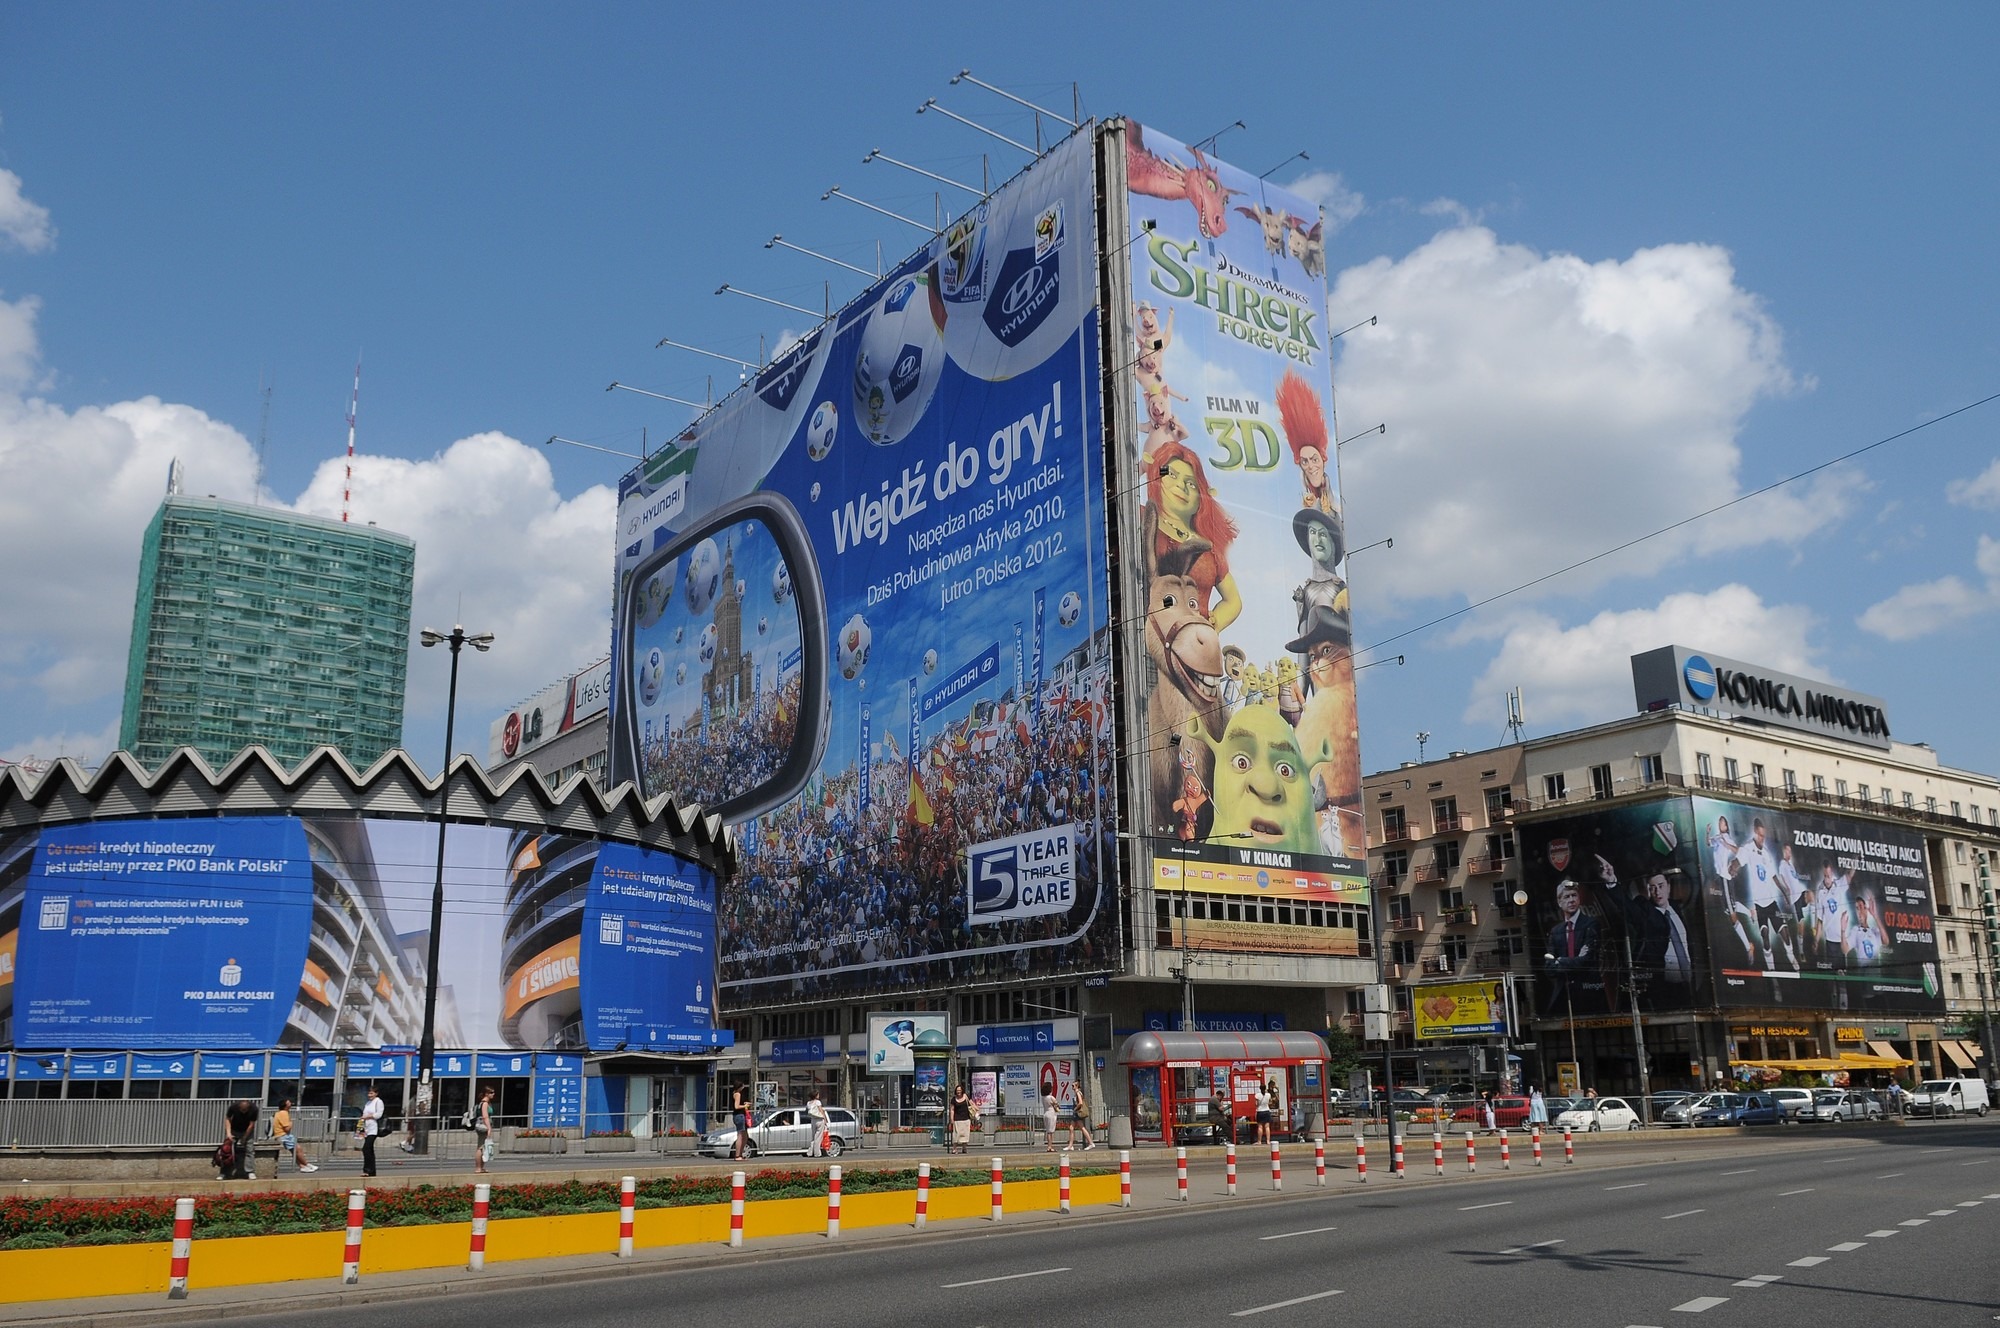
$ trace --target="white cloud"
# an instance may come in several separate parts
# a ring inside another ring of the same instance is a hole
[[[1364,195],[1348,187],[1341,173],[1314,169],[1285,185],[1288,190],[1320,205],[1325,211],[1329,237],[1359,216],[1367,208]]]
[[[1527,712],[1536,730],[1549,731],[1568,721],[1590,722],[1630,711],[1633,700],[1629,656],[1677,641],[1695,640],[1725,656],[1760,660],[1781,671],[1828,677],[1808,642],[1817,619],[1804,605],[1767,605],[1753,589],[1732,582],[1707,593],[1686,592],[1669,595],[1653,608],[1601,612],[1587,622],[1567,628],[1545,613],[1524,613],[1489,630],[1505,634],[1495,658],[1473,686],[1463,718],[1469,723],[1496,720],[1504,711],[1503,696],[1511,687],[1523,687]]]
[[[1989,510],[2000,509],[2000,459],[1996,459],[1974,478],[1952,480],[1947,486],[1947,498],[1953,504]]]
[[[1893,641],[1907,641],[1938,631],[1953,623],[1988,613],[2000,606],[2000,542],[1982,534],[1979,539],[1974,563],[1985,583],[1976,586],[1955,575],[1907,585],[1865,610],[1856,621],[1864,630]],[[1985,481],[1984,474],[1974,484]]]
[[[0,238],[28,252],[34,253],[43,252],[53,247],[55,235],[49,211],[26,197],[23,191],[21,177],[10,171],[0,168]]]
[[[1796,388],[1784,361],[1781,332],[1754,296],[1737,285],[1728,253],[1711,245],[1665,245],[1599,263],[1500,242],[1488,228],[1449,228],[1401,260],[1379,259],[1341,272],[1333,296],[1333,326],[1381,316],[1343,340],[1337,378],[1344,433],[1387,421],[1387,433],[1346,448],[1342,460],[1355,545],[1393,535],[1396,549],[1369,567],[1367,595],[1397,600],[1490,594],[1740,494],[1738,430],[1756,400]],[[1690,554],[1797,540],[1840,517],[1862,480],[1833,471],[1812,486],[1778,491],[1564,578],[1561,588],[1577,592],[1614,575],[1651,572]]]
[[[458,747],[483,752],[485,722],[495,711],[601,655],[608,646],[616,492],[599,484],[567,500],[558,493],[545,454],[501,433],[487,432],[460,439],[432,458],[412,460],[362,454],[355,462],[353,517],[411,537],[417,543],[413,625],[491,631],[498,638],[492,652],[461,657]],[[449,665],[443,651],[412,650],[407,708],[412,715],[443,710]],[[345,460],[336,457],[323,462],[295,507],[312,515],[339,516]],[[426,768],[437,758],[420,753]]]
[[[0,765],[11,763],[31,763],[36,766],[67,756],[88,767],[96,765],[117,746],[120,724],[119,717],[114,717],[96,732],[80,733],[66,730],[44,733],[0,747]]]
[[[38,339],[35,325],[41,303],[36,297],[26,296],[12,303],[0,297],[0,389],[24,387],[36,371],[38,360]]]

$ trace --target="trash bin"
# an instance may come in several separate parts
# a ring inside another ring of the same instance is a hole
[[[1133,1131],[1130,1115],[1121,1113],[1110,1116],[1107,1131],[1107,1142],[1109,1147],[1116,1150],[1130,1149],[1133,1145]]]

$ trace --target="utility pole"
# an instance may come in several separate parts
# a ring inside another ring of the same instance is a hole
[[[2000,980],[2000,904],[1997,904],[1991,874],[1992,855],[1982,851],[1978,856],[1977,872],[1980,887],[1985,943],[1984,972],[1978,975],[1980,989],[1987,1074],[1993,1074],[1995,1065],[2000,1063],[2000,1049],[1996,1049],[1996,1042],[1992,999],[1996,982]]]
[[[1650,1079],[1643,1034],[1643,1026],[1638,999],[1638,985],[1629,930],[1624,930],[1623,939],[1627,970],[1627,989],[1631,1004],[1631,1013],[1640,1085],[1641,1107],[1641,1120],[1650,1126]]]

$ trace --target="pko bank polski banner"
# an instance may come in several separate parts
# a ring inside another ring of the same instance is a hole
[[[1108,658],[1092,129],[1086,126],[801,340],[620,485],[610,776],[705,807],[741,830],[741,872],[724,893],[720,932],[722,984],[747,1001],[1111,964]],[[1035,889],[1001,898],[968,874],[971,858],[1036,851]]]

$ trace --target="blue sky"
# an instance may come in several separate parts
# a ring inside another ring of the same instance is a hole
[[[605,647],[616,459],[538,443],[553,432],[629,451],[686,423],[686,411],[603,387],[613,379],[694,398],[735,384],[729,365],[652,347],[664,335],[749,358],[804,319],[715,289],[722,281],[811,308],[853,294],[861,279],[763,243],[774,233],[865,267],[903,255],[920,231],[821,195],[831,185],[921,219],[935,206],[928,182],[863,157],[872,148],[960,179],[1011,175],[1025,155],[916,108],[927,97],[1018,139],[1035,132],[1025,112],[948,78],[960,67],[1047,104],[1136,117],[1189,141],[1241,119],[1216,150],[1253,173],[1305,150],[1273,174],[1345,220],[1327,246],[1336,320],[1380,319],[1345,342],[1336,369],[1342,434],[1387,422],[1342,458],[1352,547],[1395,536],[1351,564],[1358,638],[1374,640],[2000,390],[1995,264],[1998,14],[1989,6],[1426,7],[1106,8],[1017,3],[1001,17],[910,26],[908,6],[461,8],[15,4],[0,12],[0,551],[0,758],[101,753],[115,734],[138,543],[170,455],[188,461],[191,490],[248,496],[254,483],[260,375],[274,382],[264,494],[310,511],[337,511],[351,363],[365,352],[356,512],[419,538],[418,620],[496,630],[502,644],[466,669],[464,749],[483,750],[485,719]],[[2000,723],[1982,684],[2000,616],[1999,402],[1786,490],[1392,646],[1408,663],[1361,674],[1364,765],[1397,761],[1501,737],[1500,692],[1523,685],[1534,733],[1613,716],[1630,705],[1627,653],[1672,639],[1884,694],[1899,737],[1930,740],[1948,762],[1995,770]],[[441,738],[443,659],[414,657],[407,742],[428,765]]]

